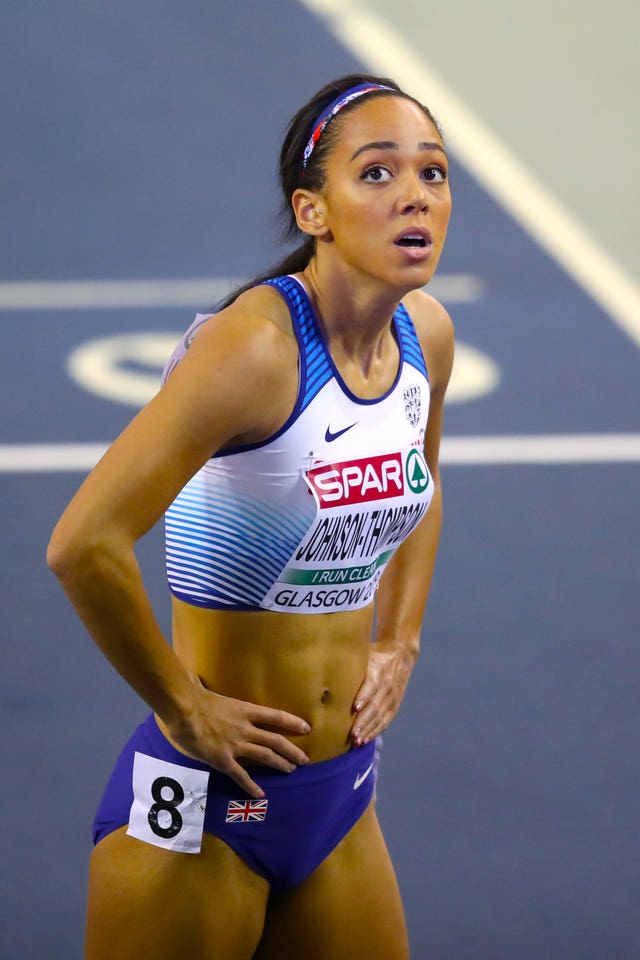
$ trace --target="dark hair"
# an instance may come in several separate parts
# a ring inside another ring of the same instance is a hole
[[[317,92],[291,119],[284,138],[279,159],[279,177],[282,196],[280,215],[283,222],[282,239],[287,242],[301,235],[291,203],[294,192],[300,187],[319,192],[325,183],[326,158],[338,138],[341,118],[361,104],[360,97],[348,103],[327,126],[317,142],[304,168],[303,155],[315,123],[324,110],[343,93],[356,86],[369,83],[391,88],[372,91],[366,94],[367,100],[377,97],[400,96],[413,102],[421,109],[441,134],[440,126],[427,107],[401,89],[393,80],[364,74],[351,74],[330,83]],[[244,292],[272,277],[299,272],[307,267],[315,252],[315,238],[309,236],[277,265],[260,275],[236,288],[217,306],[218,310],[230,305]]]

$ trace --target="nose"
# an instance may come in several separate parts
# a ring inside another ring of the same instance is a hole
[[[400,202],[402,213],[409,214],[419,212],[427,212],[429,208],[426,190],[422,181],[412,178],[404,187],[400,195]]]

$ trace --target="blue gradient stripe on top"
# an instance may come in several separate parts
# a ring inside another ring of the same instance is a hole
[[[281,292],[289,305],[291,315],[301,354],[301,377],[299,407],[299,412],[305,409],[332,376],[332,371],[312,306],[305,291],[297,281],[288,276],[271,279],[268,284]]]
[[[405,307],[401,302],[394,315],[394,319],[400,342],[401,360],[406,362],[413,366],[428,379],[428,373],[424,357],[415,328]]]
[[[217,491],[216,502],[210,500],[203,475],[196,475],[186,486],[167,511],[165,521],[167,544],[167,572],[172,592],[198,596],[204,603],[208,599],[215,602],[233,603],[236,589],[242,585],[244,600],[257,604],[266,593],[308,528],[311,506],[306,510],[294,512],[290,503],[268,508],[256,498],[223,496]],[[255,544],[258,540],[259,550],[243,549],[242,544]]]

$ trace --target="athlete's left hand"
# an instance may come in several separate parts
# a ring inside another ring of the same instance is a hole
[[[371,647],[366,677],[355,697],[353,709],[355,716],[350,733],[351,739],[355,746],[361,746],[373,739],[387,728],[398,712],[410,676],[415,662],[414,656],[404,648],[380,642],[374,642]]]

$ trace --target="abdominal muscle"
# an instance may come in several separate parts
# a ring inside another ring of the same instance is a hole
[[[282,709],[307,721],[312,731],[304,736],[286,736],[303,749],[313,763],[339,755],[349,749],[355,697],[366,673],[373,620],[373,604],[356,611],[308,615],[261,611],[224,611],[199,608],[173,598],[173,645],[176,653],[188,670],[198,675],[204,685],[215,693],[269,707]]]

